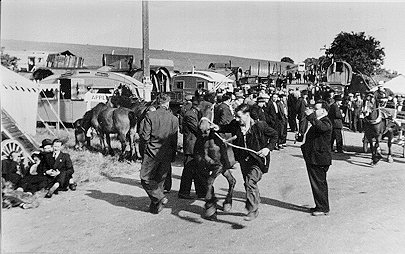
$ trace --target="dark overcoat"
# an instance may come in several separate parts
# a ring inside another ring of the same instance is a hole
[[[311,125],[307,133],[305,143],[301,147],[304,159],[307,164],[327,166],[332,164],[331,145],[332,124],[330,120],[327,116],[322,117],[321,119],[317,119],[314,114],[311,115],[306,118],[310,121]]]

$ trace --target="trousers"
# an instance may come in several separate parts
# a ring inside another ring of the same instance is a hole
[[[331,144],[331,148],[332,152],[334,150],[333,147],[334,142],[336,139],[336,148],[338,152],[344,151],[343,150],[343,144],[342,129],[333,128],[332,133]]]
[[[326,177],[329,166],[325,166],[310,164],[307,163],[306,165],[309,178],[313,196],[317,211],[328,212],[330,211],[328,196],[328,187]]]
[[[207,181],[208,175],[201,170],[198,164],[192,155],[185,155],[184,160],[184,167],[182,172],[180,185],[179,194],[188,195],[190,194],[193,180],[196,193],[198,197],[205,197],[207,190]]]
[[[246,161],[240,161],[241,170],[244,179],[244,183],[246,194],[246,198],[245,207],[249,213],[255,211],[259,208],[260,200],[260,194],[258,186],[258,182],[261,180],[263,173],[260,169],[258,165],[255,164],[253,159]]]
[[[151,200],[152,203],[156,205],[159,201],[165,197],[164,192],[164,186],[167,176],[167,175],[171,168],[171,160],[157,160],[145,154],[143,160],[141,167],[140,174],[141,182],[142,186]]]

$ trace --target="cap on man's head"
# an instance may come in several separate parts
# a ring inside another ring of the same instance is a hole
[[[308,95],[308,91],[306,90],[302,90],[301,93],[301,95]]]
[[[157,100],[157,103],[160,105],[170,102],[170,96],[167,94],[160,94]]]
[[[339,95],[335,95],[334,98],[335,101],[342,101],[343,100],[341,95],[337,94]]]
[[[49,139],[45,139],[41,141],[43,142],[42,143],[40,147],[41,148],[43,148],[48,145],[52,145],[54,143]]]

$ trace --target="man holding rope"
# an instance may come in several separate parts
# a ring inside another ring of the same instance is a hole
[[[226,126],[221,127],[220,132],[230,132],[236,134],[236,138],[232,145],[236,159],[240,164],[243,177],[245,182],[246,198],[246,208],[248,212],[244,219],[248,221],[254,220],[258,215],[258,210],[260,202],[260,195],[257,183],[261,180],[263,173],[267,173],[269,169],[270,159],[270,151],[273,150],[278,139],[277,131],[270,127],[266,122],[254,119],[250,116],[258,115],[250,112],[257,109],[245,104],[242,104],[235,109],[236,121],[239,122],[240,128],[234,128],[233,122]],[[228,143],[225,139],[223,142]]]

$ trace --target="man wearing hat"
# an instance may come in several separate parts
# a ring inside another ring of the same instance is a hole
[[[179,115],[179,127],[180,133],[183,133],[182,126],[183,128],[182,122],[183,124],[183,119],[186,112],[190,109],[191,109],[192,105],[192,99],[193,99],[192,95],[186,95],[184,99],[185,99],[185,102],[184,102]]]
[[[141,183],[146,192],[151,200],[150,209],[150,213],[158,214],[163,208],[163,207],[168,201],[164,194],[164,186],[166,177],[171,169],[171,163],[175,158],[177,147],[177,142],[178,120],[172,113],[169,108],[170,96],[167,94],[161,94],[157,99],[159,106],[157,110],[148,112],[140,125],[140,137],[145,144],[144,155],[140,172]]]
[[[182,124],[183,134],[183,146],[184,162],[184,166],[181,177],[180,187],[178,195],[179,199],[194,199],[195,197],[191,196],[190,193],[193,181],[194,181],[194,187],[198,198],[206,197],[207,189],[207,180],[208,176],[205,174],[205,170],[200,172],[201,166],[200,168],[198,164],[194,158],[194,148],[197,138],[199,134],[198,123],[199,116],[201,113],[199,112],[198,103],[197,99],[194,99],[191,108],[185,112]]]
[[[308,92],[307,90],[303,90],[302,92],[301,90],[301,97],[299,98],[298,99],[296,107],[297,118],[299,122],[298,132],[303,135],[306,131],[308,126],[308,122],[306,119],[305,110],[307,109],[308,103]]]
[[[257,107],[257,111],[253,111],[258,113],[256,117],[253,113],[252,118],[253,116],[254,120],[258,120],[267,122],[269,121],[268,117],[268,115],[269,117],[267,109],[268,110],[267,106],[266,106],[270,98],[270,96],[264,93],[261,94],[260,93],[257,99],[257,105],[254,105],[253,108]]]
[[[335,95],[334,97],[334,101],[335,101],[330,107],[328,114],[328,116],[332,123],[332,127],[331,146],[331,150],[334,151],[333,146],[335,139],[336,141],[336,149],[338,153],[343,153],[343,140],[342,136],[343,120],[343,116],[341,112],[340,108],[342,104],[342,99],[341,95]]]
[[[237,109],[235,108],[237,107],[242,104],[243,104],[244,100],[244,95],[242,91],[237,91],[239,92],[235,92],[235,99],[232,106],[233,106],[233,109]]]
[[[359,131],[362,132],[362,120],[360,117],[362,113],[361,111],[362,111],[363,100],[360,93],[356,92],[358,93],[355,93],[355,98],[353,102],[353,131],[355,132]]]

